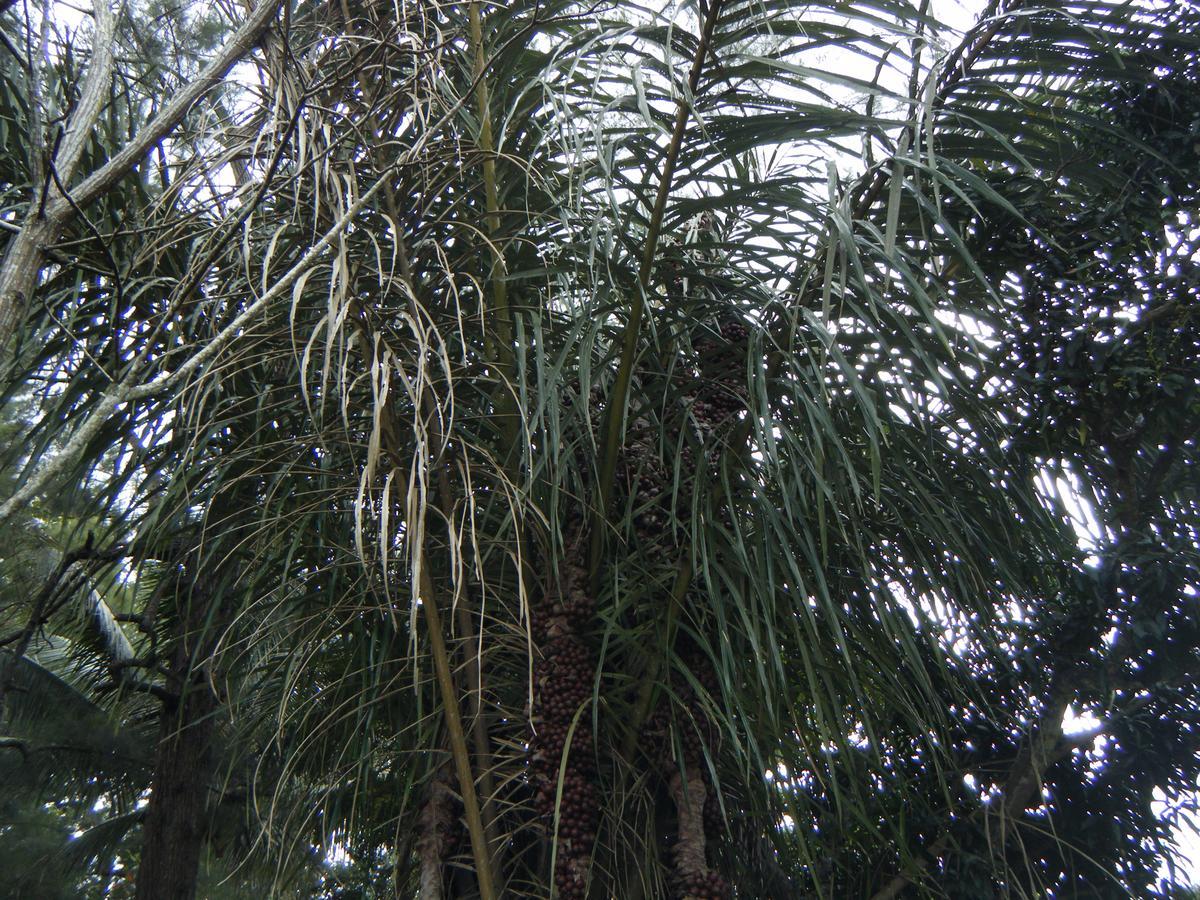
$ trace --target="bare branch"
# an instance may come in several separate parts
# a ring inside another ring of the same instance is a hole
[[[33,203],[24,225],[10,244],[0,267],[0,363],[9,351],[11,341],[25,313],[26,303],[36,284],[47,247],[55,242],[78,208],[84,206],[114,186],[123,177],[182,120],[195,101],[221,81],[236,62],[248,52],[276,12],[279,0],[262,0],[213,61],[190,83],[125,147],[72,191],[69,199],[53,185],[47,204]],[[113,60],[112,46],[116,19],[106,2],[96,3],[96,37],[92,61],[78,107],[73,114],[55,162],[61,183],[67,184],[93,130],[107,93]]]
[[[279,0],[262,0],[225,45],[220,53],[197,78],[177,93],[172,101],[128,144],[102,167],[72,191],[74,201],[82,207],[112,187],[157,144],[175,128],[198,99],[223,80],[230,69],[249,52],[274,15],[279,5]]]
[[[77,104],[71,115],[61,143],[51,165],[62,184],[69,184],[85,148],[91,139],[102,109],[108,96],[114,60],[114,45],[117,18],[107,0],[97,0],[94,7],[95,28],[91,60]]]

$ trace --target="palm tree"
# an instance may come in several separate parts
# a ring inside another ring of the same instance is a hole
[[[45,603],[5,605],[5,692],[62,651],[109,655],[75,683],[84,700],[113,678],[112,640],[129,643],[107,722],[151,722],[159,736],[121,802],[147,804],[120,837],[140,897],[194,897],[200,871],[290,896],[827,897],[1152,895],[1170,834],[1151,804],[1195,788],[1196,590],[1194,231],[1199,11],[1192,5],[991,3],[959,34],[927,2],[580,4],[548,0],[489,6],[469,4],[260,4],[211,55],[154,70],[160,83],[190,83],[200,103],[163,117],[117,53],[110,85],[104,46],[129,47],[128,21],[154,10],[97,5],[91,58],[80,82],[71,41],[8,63],[7,128],[47,122],[49,66],[65,99],[100,91],[129,119],[89,144],[89,177],[4,160],[11,260],[41,259],[18,292],[0,278],[0,302],[13,323],[5,395],[31,426],[12,448],[0,518],[50,527],[49,497],[73,497],[91,540],[67,539]],[[49,687],[38,702],[5,701],[5,729],[59,718]],[[64,758],[42,796],[85,796],[67,777],[88,770]],[[3,26],[14,49],[45,32],[10,9]],[[87,551],[97,564],[63,587],[63,564]],[[45,182],[59,216],[46,225],[35,209]],[[1071,520],[1084,514],[1094,526],[1085,546]],[[244,58],[221,92],[204,91]]]

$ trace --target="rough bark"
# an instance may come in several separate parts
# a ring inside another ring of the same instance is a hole
[[[91,139],[109,89],[113,67],[116,18],[107,0],[98,0],[94,7],[95,21],[92,56],[77,104],[68,121],[62,140],[49,164],[53,175],[45,184],[34,184],[29,210],[21,229],[11,241],[0,266],[0,349],[5,348],[24,315],[27,302],[35,287],[45,251],[56,240],[73,209],[63,196],[61,187],[70,181],[87,144]],[[43,166],[35,165],[34,172],[39,172]]]
[[[451,839],[451,834],[457,819],[454,811],[455,797],[450,785],[451,775],[443,769],[437,773],[429,784],[427,797],[419,815],[419,826],[421,834],[418,843],[418,854],[420,862],[420,879],[419,900],[443,900],[443,874]]]
[[[209,579],[190,574],[190,586],[177,623],[168,681],[177,696],[163,704],[151,793],[143,829],[143,848],[137,878],[136,900],[191,900],[195,897],[199,862],[206,838],[209,795],[215,772],[215,719],[220,701],[212,687],[218,641],[229,614],[229,603],[223,603]]]
[[[703,817],[706,789],[698,773],[698,766],[681,764],[670,778],[669,791],[678,811],[679,831],[674,856],[676,875],[681,878],[693,878],[707,875],[706,844]]]
[[[137,900],[192,900],[196,895],[198,868],[206,831],[208,792],[213,770],[213,718],[218,702],[207,684],[194,682],[174,710],[164,709],[156,755],[152,792],[145,819],[142,855],[137,877]]]

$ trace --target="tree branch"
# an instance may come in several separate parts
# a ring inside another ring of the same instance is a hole
[[[92,140],[96,125],[108,95],[114,61],[116,18],[107,0],[98,0],[94,5],[95,28],[91,60],[77,104],[72,112],[63,137],[49,165],[63,184],[68,184],[88,143]]]
[[[84,206],[111,188],[159,142],[176,127],[197,100],[223,80],[228,71],[250,51],[274,15],[279,5],[279,0],[261,0],[247,19],[230,38],[216,58],[166,106],[120,151],[96,172],[85,179],[72,193],[76,204]]]
[[[248,52],[275,13],[279,0],[262,0],[227,43],[217,57],[129,142],[125,147],[72,191],[70,199],[52,185],[44,210],[35,201],[20,232],[9,245],[0,268],[0,364],[4,360],[36,283],[46,251],[73,217],[76,207],[82,208],[113,187],[121,179],[180,122],[194,103],[227,75],[230,68]],[[93,131],[107,92],[112,67],[115,18],[105,0],[98,0],[96,7],[97,30],[93,58],[78,105],[70,121],[55,162],[60,180],[67,184]]]

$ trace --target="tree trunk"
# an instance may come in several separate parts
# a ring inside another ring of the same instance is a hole
[[[143,845],[137,880],[136,900],[192,900],[196,895],[198,867],[207,832],[209,791],[213,781],[215,764],[214,739],[216,714],[219,704],[211,679],[217,645],[227,614],[226,604],[199,579],[194,580],[179,616],[169,672],[170,687],[177,692],[177,699],[164,702],[150,798],[143,830]]]
[[[213,722],[218,700],[205,682],[198,681],[189,685],[185,695],[173,708],[164,708],[156,757],[151,796],[144,825],[143,849],[137,879],[137,900],[191,900],[195,897],[199,861],[206,833],[208,792],[213,772]]]
[[[29,298],[32,294],[42,265],[45,247],[56,238],[61,228],[61,222],[56,218],[32,216],[24,225],[19,233],[12,237],[0,265],[0,361],[5,359],[3,354],[24,318]]]

